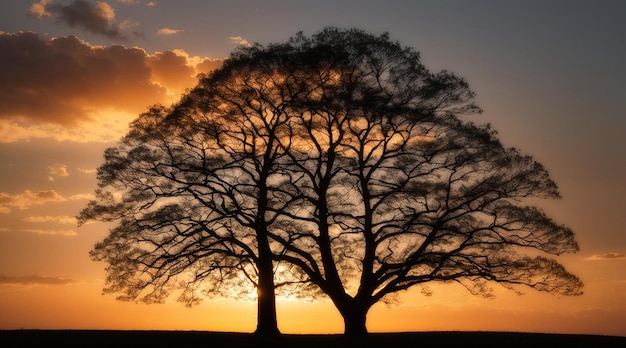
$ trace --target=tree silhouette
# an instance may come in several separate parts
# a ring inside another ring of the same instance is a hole
[[[555,294],[580,295],[583,283],[546,255],[578,251],[573,232],[530,204],[530,198],[559,198],[558,188],[541,165],[515,148],[504,148],[489,125],[477,125],[462,118],[480,111],[466,82],[450,72],[431,73],[421,64],[418,52],[390,41],[388,35],[374,36],[355,29],[328,28],[309,38],[299,34],[286,43],[238,48],[219,70],[207,75],[171,109],[155,107],[135,121],[120,145],[105,152],[105,163],[99,170],[99,196],[80,214],[81,222],[91,219],[117,222],[108,237],[91,251],[94,259],[108,262],[108,291],[124,293],[122,298],[158,301],[179,289],[182,300],[193,304],[203,294],[232,292],[245,280],[253,281],[258,293],[258,332],[276,334],[275,290],[283,285],[294,294],[317,297],[319,290],[329,296],[344,319],[346,335],[366,334],[366,316],[371,306],[403,290],[433,282],[458,282],[475,294],[490,295],[490,282],[515,290],[521,285]]]
[[[499,283],[508,288],[524,285],[543,291],[568,295],[579,295],[582,283],[559,264],[544,255],[578,251],[571,229],[554,222],[539,209],[527,204],[529,198],[559,198],[557,187],[540,164],[517,150],[504,148],[489,125],[480,126],[460,120],[459,116],[481,111],[473,104],[473,95],[464,80],[447,72],[432,74],[420,63],[418,54],[388,40],[388,36],[375,37],[362,32],[327,29],[311,39],[301,37],[293,43],[297,50],[315,57],[311,76],[325,76],[314,83],[315,92],[300,100],[299,115],[305,130],[299,133],[299,142],[309,144],[305,151],[290,150],[292,177],[302,177],[293,187],[303,198],[287,218],[301,223],[300,231],[286,229],[272,236],[286,248],[278,258],[299,266],[332,300],[345,320],[345,333],[358,335],[366,332],[366,315],[371,306],[391,294],[431,281],[458,282],[476,294],[489,295],[488,281]]]
[[[177,290],[181,291],[178,299],[190,305],[198,302],[203,294],[239,294],[245,287],[245,281],[251,281],[257,290],[258,313],[257,334],[274,335],[279,333],[276,320],[275,288],[284,285],[297,285],[302,282],[290,275],[291,269],[280,267],[283,282],[274,283],[275,272],[268,231],[281,207],[287,204],[280,196],[281,175],[274,168],[287,147],[277,138],[289,138],[288,116],[282,109],[285,102],[277,92],[280,82],[272,63],[265,67],[261,61],[253,65],[234,55],[232,59],[205,81],[204,88],[197,88],[172,109],[155,106],[132,123],[130,131],[117,147],[108,149],[105,154],[105,163],[98,170],[99,188],[96,199],[80,215],[81,223],[91,219],[118,222],[104,242],[97,244],[91,254],[92,259],[109,263],[106,292],[122,293],[121,300],[140,299],[148,303],[159,302]]]
[[[345,333],[358,335],[366,332],[366,315],[371,306],[391,294],[431,281],[458,282],[476,294],[489,295],[488,281],[499,283],[508,288],[524,285],[543,291],[568,295],[579,295],[582,283],[555,261],[543,255],[578,251],[571,229],[554,222],[536,207],[527,205],[529,198],[559,198],[557,187],[540,164],[517,150],[504,148],[488,125],[481,126],[459,120],[460,115],[479,112],[465,81],[447,72],[432,74],[420,64],[418,54],[389,41],[387,36],[373,37],[362,32],[329,29],[310,39],[301,37],[293,43],[297,50],[315,56],[312,76],[318,76],[313,91],[299,102],[300,124],[304,129],[298,142],[310,145],[304,151],[290,150],[291,176],[301,178],[292,185],[302,198],[287,218],[301,223],[300,231],[286,229],[273,235],[285,248],[278,259],[297,265],[330,297],[345,320]]]

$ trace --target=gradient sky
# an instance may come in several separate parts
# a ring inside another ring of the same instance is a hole
[[[546,167],[559,186],[563,200],[536,203],[555,219],[575,230],[581,251],[557,258],[585,282],[584,296],[561,298],[528,290],[524,296],[497,290],[498,297],[488,300],[476,297],[455,286],[433,285],[434,295],[426,297],[416,290],[403,293],[394,306],[375,305],[368,316],[369,331],[495,330],[626,335],[626,65],[626,1],[612,1],[494,1],[481,0],[405,1],[323,1],[88,0],[1,0],[0,5],[0,329],[142,329],[254,331],[256,314],[254,301],[208,300],[190,309],[174,301],[160,306],[117,302],[113,296],[101,296],[105,264],[90,261],[88,253],[94,243],[106,237],[108,226],[97,222],[77,228],[75,217],[96,189],[95,169],[103,162],[102,153],[125,133],[128,123],[151,104],[174,102],[186,88],[193,87],[195,74],[215,68],[238,44],[282,42],[302,30],[308,36],[327,26],[357,27],[373,34],[390,33],[390,38],[420,51],[425,65],[433,71],[447,69],[467,79],[485,113],[473,117],[476,123],[491,122],[504,144],[532,155]],[[283,299],[278,302],[279,329],[287,333],[342,333],[342,319],[328,301],[304,302]]]

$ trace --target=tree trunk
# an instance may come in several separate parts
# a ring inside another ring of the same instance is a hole
[[[260,271],[259,276],[259,282],[257,290],[258,297],[257,302],[257,328],[255,332],[257,334],[267,336],[281,335],[277,325],[274,285],[273,281],[269,282],[263,279],[268,277],[262,276]]]
[[[258,308],[257,313],[257,327],[255,334],[263,336],[279,336],[280,332],[277,325],[276,307],[273,269],[272,265],[271,252],[268,244],[259,241],[259,255],[258,266],[259,274],[257,290],[257,304]]]
[[[352,303],[347,309],[341,311],[344,321],[344,335],[352,337],[363,337],[367,335],[366,320],[367,313],[369,308],[364,306],[360,306],[356,303]]]
[[[266,183],[270,162],[268,158],[269,153],[266,153],[264,169],[260,175],[261,179],[258,184],[259,193],[258,202],[258,214],[256,218],[256,236],[258,247],[258,256],[257,265],[258,269],[257,302],[258,307],[257,316],[257,328],[254,334],[271,338],[281,335],[277,325],[275,293],[273,262],[273,256],[268,239],[267,221],[265,215],[267,207],[267,199],[268,191]]]

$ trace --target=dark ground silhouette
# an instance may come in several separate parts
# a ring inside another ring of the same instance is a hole
[[[279,339],[264,340],[251,334],[193,331],[120,331],[98,330],[0,330],[0,345],[5,348],[16,347],[49,347],[53,346],[110,347],[220,347],[236,348],[243,347],[295,347],[299,348],[316,347],[332,348],[381,347],[484,347],[574,347],[626,347],[626,337],[594,335],[549,334],[496,332],[427,332],[405,333],[375,333],[367,335],[362,341],[357,342],[342,335],[282,335]]]

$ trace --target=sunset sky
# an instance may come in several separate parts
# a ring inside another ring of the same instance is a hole
[[[195,74],[215,68],[240,44],[282,42],[302,30],[308,36],[327,26],[362,29],[373,34],[390,33],[390,38],[421,52],[423,62],[431,71],[449,70],[467,79],[485,113],[472,117],[476,123],[491,123],[505,145],[519,148],[543,164],[559,186],[563,199],[538,203],[553,219],[574,229],[581,248],[578,253],[557,258],[586,284],[581,297],[562,298],[529,290],[523,295],[498,290],[496,299],[480,299],[453,285],[432,285],[433,295],[426,298],[418,289],[401,294],[396,305],[375,305],[368,316],[368,328],[371,332],[452,330],[509,331],[626,335],[626,77],[626,1],[533,0],[527,1],[469,0],[415,1],[320,0],[314,1],[277,0],[219,1],[196,0],[0,0],[0,329],[136,329],[229,331],[252,332],[257,324],[255,302],[211,299],[189,309],[174,300],[162,305],[127,304],[102,293],[105,264],[91,261],[88,254],[93,245],[106,236],[109,226],[97,222],[77,227],[75,217],[92,196],[97,184],[95,170],[103,161],[102,153],[126,133],[128,123],[154,103],[170,104],[195,83]],[[342,333],[342,318],[326,299],[307,303],[282,298],[278,303],[279,328],[285,333]]]

